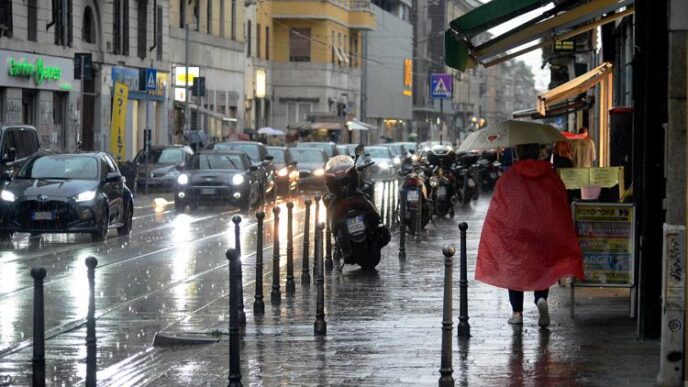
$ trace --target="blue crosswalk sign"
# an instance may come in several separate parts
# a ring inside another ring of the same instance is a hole
[[[157,70],[155,69],[150,68],[146,68],[145,73],[145,80],[146,90],[156,90],[157,88]]]

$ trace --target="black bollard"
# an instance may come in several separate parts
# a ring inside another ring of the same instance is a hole
[[[406,210],[406,197],[405,193],[400,193],[401,199],[400,203],[399,216],[399,222],[400,220],[399,229],[399,256],[398,254],[400,260],[404,260],[406,258],[405,243],[405,239],[407,231],[406,228],[406,222],[405,218]]]
[[[392,203],[393,209],[392,226],[398,226],[399,224],[399,218],[398,220],[399,212],[399,193],[398,180],[394,179],[393,180],[393,201]]]
[[[257,237],[256,244],[257,248],[256,255],[256,268],[255,291],[255,298],[253,307],[254,311],[254,315],[259,314],[264,314],[263,276],[263,225],[265,214],[262,210],[256,213],[257,223]]]
[[[279,305],[281,301],[280,280],[280,264],[279,227],[279,218],[280,208],[276,206],[273,209],[274,218],[273,245],[273,278],[271,294],[271,301],[273,305]]]
[[[239,300],[241,284],[239,281],[239,273],[241,265],[240,252],[234,249],[227,249],[226,256],[229,261],[229,291],[230,295],[229,300],[229,375],[229,382],[228,387],[237,387],[242,386],[240,364],[240,354],[239,331],[240,327],[239,314]]]
[[[244,309],[243,294],[243,277],[241,264],[238,269],[238,279],[241,286],[239,289],[239,319],[241,327],[245,327],[246,323],[246,317]],[[235,249],[241,258],[240,232],[240,224],[242,220],[241,216],[235,215],[232,219],[232,221],[235,225]]]
[[[326,210],[326,220],[325,225],[326,223],[325,236],[325,269],[329,272],[333,270],[334,264],[332,258],[332,246],[331,242],[332,236],[330,226],[330,218],[329,211]]]
[[[293,256],[293,230],[292,226],[293,220],[293,208],[294,206],[292,202],[288,202],[287,205],[288,212],[287,229],[287,248],[286,252],[287,256],[287,265],[286,288],[286,295],[293,295],[295,292],[294,269]]]
[[[30,273],[34,280],[34,297],[33,320],[33,348],[32,369],[33,373],[32,378],[32,386],[45,387],[45,352],[44,309],[43,282],[47,272],[43,267],[32,268]]]
[[[468,313],[467,286],[468,286],[467,275],[467,266],[466,237],[468,226],[466,222],[462,222],[458,225],[460,232],[460,241],[461,245],[460,250],[460,279],[459,283],[460,293],[460,304],[459,321],[457,329],[458,337],[470,337],[470,329]]]
[[[315,203],[315,214],[314,233],[316,233],[317,229],[317,225],[320,225],[319,214],[321,196],[317,195],[314,199]],[[315,258],[317,251],[315,248],[315,242],[314,244],[314,248],[313,255],[314,259],[313,268],[313,273],[312,275],[314,279],[314,281],[317,275],[316,271]],[[322,241],[322,235],[321,237],[321,243]]]
[[[382,182],[382,188],[380,206],[380,217],[383,223],[387,222],[386,221],[385,210],[385,202],[386,186],[386,182],[384,179]]]
[[[392,180],[388,180],[387,201],[387,217],[388,219],[387,224],[391,229],[392,225],[393,214],[392,203],[392,192],[393,194]]]
[[[89,284],[89,300],[87,318],[87,331],[86,335],[87,355],[86,387],[95,387],[97,379],[96,376],[97,369],[96,356],[96,332],[95,309],[95,294],[94,283],[95,269],[98,263],[97,259],[94,257],[88,257],[85,261],[88,271],[87,275]]]
[[[317,336],[326,336],[326,325],[324,307],[324,281],[323,258],[323,231],[325,226],[322,224],[316,224],[315,245],[315,250],[316,252],[314,264],[317,270],[316,272],[315,281],[317,291],[316,300],[316,319],[314,325],[314,334]]]
[[[443,249],[445,271],[444,280],[444,297],[443,310],[442,333],[441,364],[440,372],[441,376],[438,383],[439,387],[450,387],[454,386],[452,362],[452,288],[453,284],[452,277],[452,258],[455,253],[455,248],[450,245],[445,245]]]
[[[310,286],[311,278],[310,274],[309,259],[309,254],[310,250],[309,241],[310,237],[309,233],[310,227],[310,209],[312,202],[310,199],[305,199],[305,211],[304,234],[303,244],[302,259],[302,265],[303,265],[301,278],[301,282],[302,286]]]
[[[416,226],[416,230],[414,230],[415,235],[414,238],[415,242],[418,243],[421,241],[421,236],[422,224],[424,203],[423,202],[422,190],[419,186],[418,190],[417,215]]]

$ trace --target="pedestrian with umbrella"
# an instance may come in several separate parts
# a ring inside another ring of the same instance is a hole
[[[483,226],[479,247],[475,276],[476,280],[496,286],[508,289],[513,315],[507,320],[511,324],[523,324],[523,299],[525,291],[535,291],[534,299],[539,313],[539,325],[544,328],[550,324],[547,300],[550,286],[554,285],[560,278],[572,276],[583,279],[582,255],[574,229],[565,186],[548,161],[539,160],[541,145],[556,143],[566,139],[552,126],[522,121],[510,120],[480,131],[468,141],[464,142],[459,150],[484,149],[515,146],[517,161],[498,181]]]

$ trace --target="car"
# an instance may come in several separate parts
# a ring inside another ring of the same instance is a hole
[[[258,176],[258,167],[253,165],[245,152],[233,151],[204,150],[193,155],[189,163],[185,166],[180,168],[180,174],[177,179],[175,194],[175,210],[180,213],[185,211],[188,205],[193,211],[201,204],[231,204],[246,212],[252,205],[257,206],[261,203],[262,194],[261,189],[261,182]]]
[[[297,163],[299,174],[299,184],[302,189],[307,189],[324,190],[324,179],[325,165],[328,160],[327,155],[321,149],[304,147],[290,148],[291,155]]]
[[[325,152],[326,156],[327,156],[328,160],[338,154],[336,145],[332,142],[305,142],[297,144],[297,148],[315,148],[320,149]]]
[[[270,155],[273,156],[273,163],[275,164],[276,176],[277,192],[283,194],[291,195],[292,194],[298,193],[299,179],[299,173],[297,163],[293,158],[289,149],[285,147],[269,146],[267,148]]]
[[[262,185],[261,191],[264,193],[264,197],[271,197],[273,202],[277,196],[275,183],[276,171],[273,161],[273,156],[270,155],[265,145],[259,142],[247,141],[233,141],[231,142],[222,142],[212,143],[207,146],[207,149],[221,151],[237,151],[244,152],[248,157],[253,165],[258,168],[258,172],[259,180]]]
[[[2,176],[3,185],[6,185],[16,174],[29,157],[35,154],[41,149],[38,134],[35,127],[26,125],[0,125],[0,176]]]
[[[152,146],[149,154],[142,149],[138,152],[133,161],[129,166],[134,168],[135,172],[135,180],[130,181],[131,187],[138,191],[139,190],[146,187],[146,183],[150,189],[169,189],[173,188],[179,173],[177,166],[182,166],[188,163],[194,152],[190,146],[182,145],[160,145],[156,146]],[[132,173],[125,173],[126,177]],[[122,166],[121,170],[126,170]]]
[[[134,208],[133,196],[113,158],[105,152],[93,152],[91,153],[40,153],[29,158],[12,181],[0,193],[0,238],[8,240],[14,232],[26,232],[34,234],[53,233],[90,233],[94,241],[106,240],[109,228],[115,228],[120,236],[128,236],[131,230]]]
[[[407,156],[408,152],[402,143],[389,143],[379,144],[376,146],[383,146],[388,148],[392,154],[393,158],[393,163],[395,167],[399,167],[401,163],[402,159],[403,159]]]
[[[394,158],[389,148],[382,146],[370,146],[365,148],[366,155],[370,160],[375,162],[375,164],[369,168],[372,178],[386,178],[394,176],[394,171],[395,167],[394,162]]]

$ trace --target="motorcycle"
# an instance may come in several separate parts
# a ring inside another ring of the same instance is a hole
[[[457,156],[457,162],[454,166],[453,171],[457,181],[457,189],[459,200],[465,208],[472,200],[477,200],[479,197],[479,189],[478,182],[476,178],[477,174],[477,167],[475,164],[480,156],[473,153],[467,153]]]
[[[450,149],[433,149],[427,153],[427,158],[429,163],[432,167],[433,176],[429,180],[432,200],[434,204],[433,209],[434,215],[444,218],[448,213],[452,219],[454,216],[454,208],[456,200],[455,189],[456,184],[454,175],[447,172],[456,159],[454,151]]]
[[[383,224],[378,211],[370,196],[363,191],[367,184],[362,178],[362,171],[374,164],[374,162],[359,163],[364,149],[362,144],[356,147],[354,159],[346,155],[335,156],[327,162],[325,169],[325,183],[327,192],[323,200],[326,206],[331,230],[335,240],[334,248],[336,257],[343,259],[343,264],[358,264],[365,270],[372,270],[379,264],[381,257],[381,249],[389,243],[391,236],[389,229]]]
[[[432,218],[432,201],[428,195],[429,191],[426,180],[430,172],[421,163],[421,157],[417,154],[413,154],[405,160],[398,174],[403,178],[399,192],[400,198],[405,198],[406,207],[403,212],[404,216],[404,223],[411,234],[416,233],[418,225],[422,231]],[[401,200],[399,205],[405,202]]]
[[[497,156],[496,152],[484,151],[477,163],[479,180],[480,184],[480,189],[484,191],[492,191],[498,179],[501,175],[501,165],[497,160]]]

